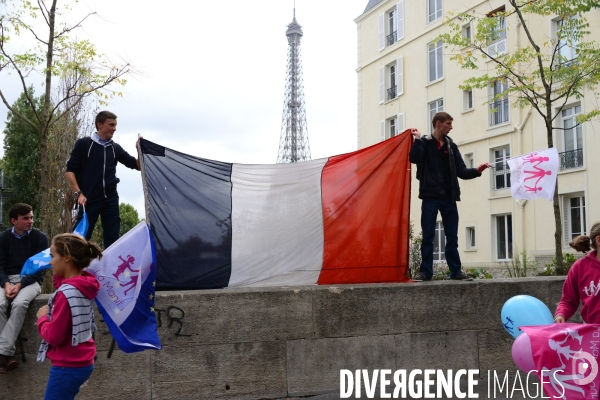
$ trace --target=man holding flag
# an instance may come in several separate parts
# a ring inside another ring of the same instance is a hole
[[[18,367],[18,361],[14,356],[16,340],[23,324],[26,312],[30,303],[41,291],[41,284],[44,278],[44,270],[40,270],[34,274],[21,277],[20,272],[27,259],[36,254],[48,248],[48,239],[47,235],[33,227],[33,213],[31,205],[18,203],[11,207],[8,214],[13,228],[0,233],[0,373],[5,373]],[[11,311],[9,319],[7,315],[9,306]]]
[[[433,274],[433,244],[438,210],[441,214],[446,239],[445,254],[450,272],[449,280],[473,280],[461,270],[461,262],[458,250],[458,228],[459,216],[456,202],[460,200],[460,190],[458,178],[466,180],[480,177],[483,171],[491,166],[487,163],[483,163],[476,168],[467,168],[457,146],[447,134],[453,129],[453,119],[451,115],[445,112],[438,112],[433,116],[432,123],[433,131],[432,135],[423,135],[416,129],[412,129],[411,133],[415,139],[410,151],[410,162],[417,165],[417,179],[419,179],[419,197],[422,201],[421,225],[423,236],[421,248],[422,259],[419,273],[411,279],[415,281],[431,281]]]

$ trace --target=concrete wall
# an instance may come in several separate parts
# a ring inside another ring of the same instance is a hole
[[[489,370],[515,370],[511,355],[512,338],[504,331],[500,318],[500,311],[505,301],[514,295],[527,294],[542,300],[553,311],[560,298],[564,277],[542,277],[464,282],[445,281],[403,284],[378,284],[170,292],[159,292],[156,296],[156,309],[163,349],[127,355],[115,349],[109,358],[111,337],[102,321],[96,334],[98,357],[92,377],[83,387],[78,399],[208,399],[225,398],[248,399],[274,399],[332,394],[339,393],[340,369],[399,369],[432,368],[451,369],[478,368],[483,376]],[[47,294],[37,298],[31,306],[21,334],[27,361],[16,370],[0,377],[0,399],[42,399],[50,364],[35,362],[40,340],[34,325],[36,311],[47,302]]]

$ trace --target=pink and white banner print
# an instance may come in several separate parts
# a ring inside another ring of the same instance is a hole
[[[540,151],[527,154],[507,160],[511,175],[511,191],[512,197],[516,199],[533,200],[537,198],[543,198],[552,202],[556,185],[557,174],[559,169],[559,157],[556,148],[550,148],[546,150]]]
[[[600,354],[600,325],[594,324],[585,324],[564,323],[539,326],[520,327],[530,337],[533,359],[538,377],[543,384],[543,389],[547,398],[570,400],[597,399],[600,387],[600,377],[598,365],[598,358]]]

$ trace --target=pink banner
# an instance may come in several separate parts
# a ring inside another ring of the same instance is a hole
[[[600,354],[600,324],[585,324],[564,323],[539,326],[521,327],[530,337],[533,358],[539,379],[543,384],[543,388],[546,395],[552,398],[573,400],[598,398],[598,392],[600,388],[600,375],[597,361]]]

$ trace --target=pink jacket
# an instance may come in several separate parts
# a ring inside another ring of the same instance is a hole
[[[91,339],[76,346],[71,346],[72,318],[71,310],[67,298],[60,292],[55,295],[52,312],[52,321],[49,320],[47,316],[40,317],[36,322],[39,334],[49,345],[47,353],[47,357],[51,360],[53,366],[76,367],[82,367],[92,365],[96,354],[96,349],[95,342]],[[59,287],[63,284],[71,284],[90,300],[95,298],[99,290],[100,286],[95,276],[83,270],[82,275],[67,279],[60,277],[53,277],[53,283],[55,288]]]
[[[575,313],[581,300],[582,305],[581,312],[581,316],[585,323],[589,323],[600,324],[600,262],[596,258],[596,250],[593,250],[584,257],[576,261],[571,268],[564,283],[562,293],[562,297],[558,305],[555,315],[562,315],[567,320]]]

